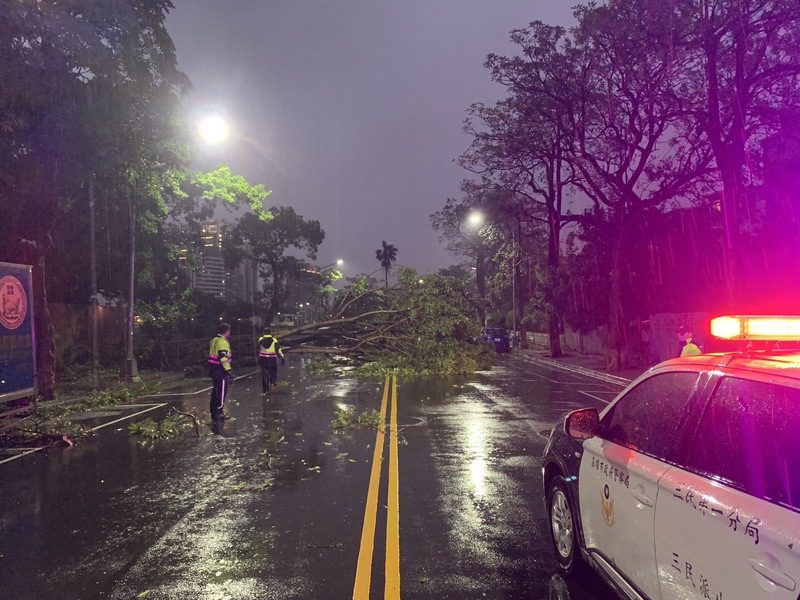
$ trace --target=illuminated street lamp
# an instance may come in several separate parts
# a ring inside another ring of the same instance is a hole
[[[230,127],[228,121],[221,115],[217,113],[212,113],[201,118],[198,125],[198,133],[205,144],[210,145],[218,145],[223,143],[230,137]]]
[[[334,262],[323,266],[319,268],[320,272],[321,272],[331,267],[336,266],[340,267],[344,265],[345,261],[341,258],[339,258]]]
[[[472,210],[474,211],[470,212],[467,218],[467,223],[470,228],[477,229],[482,227],[485,221],[485,217],[483,213],[477,210]]]

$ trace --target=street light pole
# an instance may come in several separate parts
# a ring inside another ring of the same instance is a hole
[[[135,206],[131,190],[129,188],[127,192],[129,204],[130,230],[130,265],[128,299],[128,303],[126,319],[126,356],[123,365],[122,377],[124,381],[133,382],[140,381],[136,359],[134,355],[134,348],[133,344],[134,332],[134,311],[135,289],[135,264],[136,242],[136,217]]]
[[[91,298],[92,355],[92,372],[93,388],[97,389],[98,381],[99,351],[98,316],[97,262],[96,255],[96,231],[95,208],[95,176],[94,172],[90,175],[88,190],[90,214],[90,266],[91,288],[92,293]]]
[[[486,299],[484,264],[485,259],[479,244],[476,259],[476,284],[479,294],[481,327],[485,327],[488,323],[487,314],[488,303]],[[482,229],[485,222],[485,215],[479,210],[472,210],[467,216],[466,221],[466,225],[476,233],[474,234],[480,238]]]
[[[512,262],[512,336],[513,344],[516,344],[517,336],[517,256],[518,246],[516,232],[512,230],[512,241],[513,245]]]

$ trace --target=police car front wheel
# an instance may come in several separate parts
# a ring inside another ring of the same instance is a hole
[[[562,477],[557,477],[551,482],[548,498],[548,505],[550,521],[550,532],[557,560],[561,569],[567,572],[571,572],[576,564],[577,535],[574,515],[565,482]]]

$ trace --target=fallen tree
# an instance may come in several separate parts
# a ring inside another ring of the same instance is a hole
[[[302,325],[277,334],[293,352],[345,357],[365,372],[398,369],[420,374],[464,374],[490,366],[493,354],[485,346],[475,343],[479,335],[479,328],[474,318],[474,309],[465,299],[460,282],[454,278],[435,274],[421,277],[412,269],[400,269],[396,285],[387,289],[370,286],[366,278],[357,280],[344,290],[329,317],[318,322]]]

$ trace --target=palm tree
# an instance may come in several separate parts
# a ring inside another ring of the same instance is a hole
[[[397,248],[393,244],[389,244],[385,241],[382,241],[382,247],[376,251],[376,259],[379,261],[385,272],[385,286],[388,290],[388,283],[389,273],[393,264],[397,259]]]

